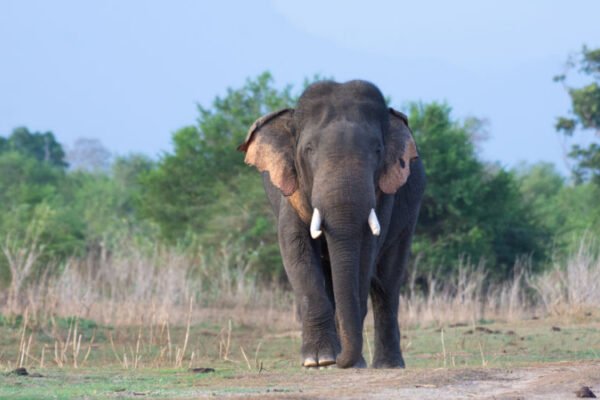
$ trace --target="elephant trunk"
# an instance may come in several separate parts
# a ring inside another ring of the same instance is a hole
[[[338,367],[345,368],[362,365],[363,361],[362,356],[362,328],[369,282],[369,264],[364,262],[365,241],[370,241],[380,233],[380,225],[374,210],[375,202],[375,190],[372,179],[367,176],[361,177],[359,171],[340,178],[338,173],[337,179],[320,184],[318,193],[313,193],[313,205],[317,211],[313,211],[313,221],[318,220],[319,224],[311,225],[311,233],[324,232],[331,263],[332,282],[339,336],[342,349],[336,360]]]
[[[326,235],[332,267],[332,275],[333,287],[336,309],[336,316],[338,320],[338,332],[342,349],[336,360],[337,367],[346,368],[358,365],[362,356],[362,321],[359,274],[360,268],[360,245],[355,238],[334,237],[326,231]]]

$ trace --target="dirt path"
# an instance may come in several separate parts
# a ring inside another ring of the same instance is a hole
[[[265,373],[249,375],[241,375],[215,386],[200,389],[200,399],[203,395],[209,398],[222,397],[235,398],[318,399],[507,399],[577,399],[575,392],[584,385],[589,387],[600,396],[600,361],[593,362],[543,364],[538,366],[509,369],[439,369],[431,370],[419,369],[399,371],[389,370],[357,370],[305,371],[292,374]]]

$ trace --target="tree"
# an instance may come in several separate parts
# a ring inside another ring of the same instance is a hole
[[[600,136],[600,49],[589,49],[584,46],[580,54],[580,60],[569,59],[567,63],[567,73],[557,76],[554,80],[563,83],[571,99],[572,109],[569,116],[558,118],[555,126],[558,131],[570,137],[579,129],[596,131],[596,136]],[[591,180],[600,185],[600,143],[594,142],[585,147],[577,144],[572,146],[569,156],[575,160],[576,165],[573,172],[577,181],[581,182]],[[591,79],[590,83],[580,87],[571,87],[566,82],[567,74],[578,66],[578,72]]]
[[[184,127],[173,134],[173,152],[164,154],[155,167],[142,177],[143,201],[140,205],[142,214],[158,224],[164,237],[172,243],[191,238],[200,241],[206,253],[216,252],[224,246],[234,246],[236,255],[232,263],[253,265],[256,273],[268,275],[282,273],[276,238],[275,225],[262,188],[261,177],[243,163],[243,155],[234,150],[244,140],[248,129],[257,118],[266,113],[293,105],[296,101],[289,86],[279,90],[273,87],[273,79],[269,73],[264,73],[254,79],[247,80],[244,86],[238,89],[228,89],[225,97],[217,97],[209,108],[198,105],[199,116],[197,125]]]
[[[542,224],[548,232],[552,232],[552,237],[555,242],[559,241],[560,230],[564,227],[565,212],[558,212],[557,198],[567,189],[565,183],[565,179],[556,169],[554,164],[543,162],[531,165],[522,163],[515,169],[515,174],[519,183],[519,187],[523,200],[528,206],[536,217],[540,224]]]
[[[62,202],[73,211],[79,224],[87,252],[114,248],[125,239],[132,239],[137,233],[148,234],[147,228],[148,222],[139,218],[138,205],[142,203],[141,195],[140,176],[151,168],[153,164],[150,159],[142,155],[135,154],[116,158],[110,170],[104,173],[97,172],[89,172],[81,169],[70,172],[60,190]]]
[[[30,133],[26,128],[15,129],[10,138],[0,138],[0,203],[2,207],[0,214],[0,244],[9,243],[15,249],[27,242],[29,226],[36,226],[36,240],[42,250],[36,268],[46,269],[71,256],[83,255],[101,248],[111,250],[125,239],[138,238],[134,235],[156,237],[148,222],[138,219],[141,188],[138,177],[152,168],[153,162],[145,156],[137,155],[118,157],[108,171],[94,170],[89,172],[81,168],[67,172],[62,147],[51,134]],[[8,271],[6,258],[0,252],[0,284],[8,278]],[[96,142],[92,141],[92,149],[97,149]]]
[[[0,242],[9,241],[14,244],[20,243],[28,236],[27,226],[39,225],[39,244],[43,244],[44,253],[39,259],[40,266],[46,264],[53,259],[58,259],[74,254],[82,248],[82,239],[80,226],[72,207],[64,203],[62,188],[67,178],[64,169],[47,161],[37,159],[26,153],[14,151],[0,152],[0,203],[2,207],[0,214]],[[0,280],[7,278],[7,268],[6,261],[0,254]]]
[[[528,208],[524,205],[515,176],[494,164],[486,164],[478,160],[473,139],[479,137],[473,134],[472,129],[479,126],[471,120],[460,122],[452,120],[450,107],[444,104],[434,103],[429,104],[413,103],[409,105],[409,122],[426,169],[427,187],[421,210],[413,252],[421,255],[419,266],[422,272],[450,273],[456,268],[461,257],[466,256],[474,262],[484,258],[492,275],[498,278],[508,277],[518,255],[533,255],[539,259],[544,255],[543,241],[545,234]]]
[[[109,150],[105,148],[98,139],[78,138],[75,142],[72,148],[67,151],[67,160],[71,169],[74,170],[82,170],[90,172],[107,172],[110,168],[111,154]]]
[[[600,234],[600,208],[597,201],[600,197],[600,187],[590,182],[573,185],[568,185],[552,163],[539,163],[532,165],[522,165],[518,167],[516,172],[524,201],[534,213],[536,218],[546,231],[550,232],[549,240],[557,255],[567,255],[576,250],[580,245],[582,236],[589,234],[596,235]]]
[[[143,179],[145,190],[144,214],[159,223],[166,237],[173,240],[184,235],[189,228],[194,232],[203,232],[212,217],[214,206],[224,200],[221,196],[238,196],[237,188],[231,183],[241,174],[252,181],[252,184],[259,184],[259,178],[245,167],[242,156],[234,150],[244,139],[248,128],[260,115],[292,105],[294,101],[289,86],[280,91],[272,87],[272,78],[270,74],[264,73],[254,80],[248,80],[242,89],[228,89],[226,97],[217,97],[210,108],[198,106],[199,113],[198,126],[189,126],[179,129],[173,136],[174,153],[164,154],[156,168],[149,172]]]
[[[65,154],[63,148],[56,140],[52,132],[47,132],[43,133],[37,132],[32,133],[25,127],[14,128],[12,133],[8,139],[0,142],[0,152],[13,151],[60,168],[66,168],[68,165],[65,160]]]

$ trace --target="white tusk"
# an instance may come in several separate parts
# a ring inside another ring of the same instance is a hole
[[[369,228],[370,226],[372,232],[374,236],[379,236],[381,231],[380,225],[376,214],[374,209],[371,209],[370,216],[369,214],[368,220]]]
[[[322,233],[321,229],[321,225],[322,221],[319,210],[315,207],[314,210],[310,226],[310,230],[311,236],[313,239],[317,239]]]

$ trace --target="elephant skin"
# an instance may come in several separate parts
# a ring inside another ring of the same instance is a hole
[[[408,261],[411,243],[425,186],[425,173],[405,115],[387,107],[380,90],[371,83],[356,80],[341,84],[329,81],[319,82],[308,87],[299,99],[296,109],[285,109],[260,117],[250,128],[246,140],[238,149],[246,153],[244,162],[257,168],[262,173],[265,190],[278,222],[278,238],[284,266],[295,295],[302,327],[302,362],[305,367],[320,367],[335,364],[342,368],[365,366],[362,335],[369,293],[372,301],[375,329],[373,368],[404,367],[397,316],[402,275]]]

